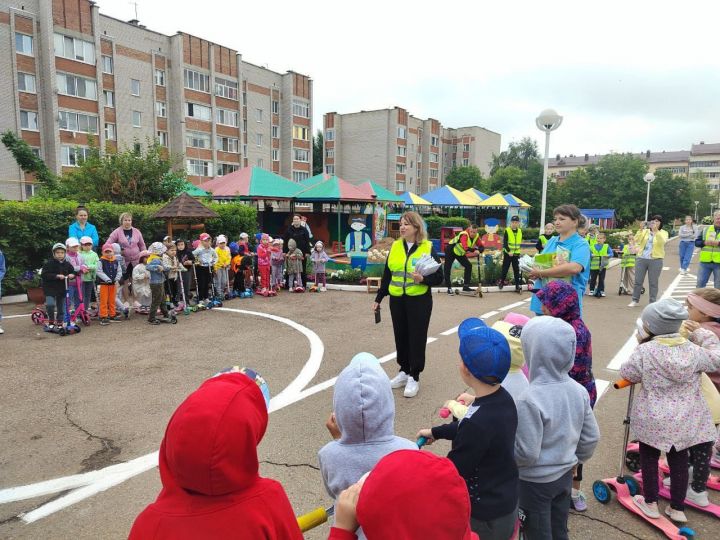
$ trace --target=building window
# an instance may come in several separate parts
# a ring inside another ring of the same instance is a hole
[[[194,176],[210,176],[211,168],[211,163],[207,161],[201,160],[191,159],[187,159],[187,174]]]
[[[406,156],[407,154],[407,148],[403,146],[397,146],[397,155],[400,156]]]
[[[263,120],[263,110],[261,109],[256,109],[256,121],[258,122],[262,122]]]
[[[439,138],[436,136],[435,135],[431,135],[431,146],[433,146],[437,147],[439,142]]]
[[[438,178],[438,170],[436,169],[430,169],[430,178]]]
[[[25,185],[25,196],[27,200],[35,195],[35,183],[25,182],[24,187]]]
[[[218,175],[222,176],[223,175],[229,174],[239,169],[239,165],[235,164],[224,163],[220,163],[218,166]]]
[[[114,92],[112,91],[107,90],[103,90],[104,106],[110,108],[114,108]]]
[[[242,150],[242,154],[247,158],[248,153],[247,148],[247,144],[243,144]]]
[[[142,126],[142,113],[139,111],[132,111],[132,123],[133,127],[137,127],[138,128]]]
[[[257,161],[257,167],[262,168],[264,167],[264,160],[262,158],[258,158]]]
[[[257,133],[256,136],[256,146],[260,147],[263,143],[263,135],[259,133]]]
[[[470,150],[470,144],[463,144],[463,152],[469,152]]]
[[[239,112],[226,109],[217,109],[216,114],[216,120],[218,124],[231,126],[238,127]]]
[[[293,138],[295,139],[309,141],[309,128],[303,126],[299,126],[295,125],[293,128]]]
[[[242,103],[245,107],[247,104],[247,94],[248,93],[244,92],[242,94]]]
[[[294,160],[300,162],[309,162],[309,152],[308,150],[300,149],[294,149]]]
[[[238,100],[238,84],[239,83],[222,78],[215,77],[215,95],[223,97],[234,100]]]
[[[271,105],[271,109],[273,114],[279,114],[279,101],[275,100],[272,100]]]
[[[210,93],[210,79],[208,75],[202,74],[196,71],[185,68],[184,71],[184,84],[185,88]]]
[[[217,149],[225,152],[232,153],[239,153],[239,139],[235,138],[226,137],[222,137],[218,136],[216,141],[217,145]]]
[[[294,99],[293,102],[293,115],[298,117],[309,118],[310,116],[310,104],[306,102]]]
[[[275,139],[279,138],[279,126],[271,126],[271,137]]]
[[[75,167],[79,166],[81,162],[88,158],[90,154],[90,148],[84,147],[62,146],[61,149],[61,165],[69,167]]]
[[[396,181],[396,191],[400,192],[404,192],[405,190],[405,182],[400,181]]]
[[[95,100],[97,99],[97,81],[64,73],[57,73],[57,83],[59,93],[72,96],[85,98]]]
[[[327,150],[326,151],[326,157],[327,159],[331,159],[334,158],[334,149],[329,149]]]
[[[280,160],[279,157],[279,150],[277,149],[272,149],[272,161],[276,162]]]
[[[31,150],[34,156],[42,159],[41,157],[41,153],[40,148],[34,147],[32,147]]]
[[[94,43],[56,33],[54,35],[54,43],[55,55],[66,58],[79,61],[90,64],[95,64],[96,59],[95,52],[95,45]]]
[[[209,107],[193,103],[186,102],[186,116],[194,118],[205,121],[211,121],[211,108]]]
[[[331,129],[327,129],[325,135],[325,140],[330,141],[334,141],[334,130]]]
[[[94,134],[98,133],[98,117],[80,113],[64,111],[59,111],[59,128],[62,130]]]
[[[37,131],[39,130],[38,120],[38,116],[37,112],[31,111],[25,111],[21,110],[20,113],[21,129]]]
[[[165,80],[165,71],[160,69],[155,69],[154,75],[155,85],[164,87],[166,85]]]
[[[169,146],[168,141],[168,132],[164,131],[157,131],[157,138],[160,145],[164,147],[168,147]]]
[[[300,182],[308,178],[309,178],[309,172],[303,171],[293,171],[293,181],[298,182]]]
[[[211,135],[210,133],[194,131],[186,131],[186,146],[196,148],[202,148],[206,149],[210,148],[211,142]]]
[[[116,125],[113,123],[105,123],[104,133],[105,135],[105,139],[108,140],[116,140]]]
[[[469,166],[469,159],[467,158],[463,158],[462,162],[462,166]]]
[[[334,167],[333,163],[325,166],[325,173],[328,174],[332,175],[335,174]]]
[[[396,164],[396,172],[401,174],[405,174],[406,172],[406,165],[404,164]]]
[[[102,69],[102,73],[113,74],[113,60],[112,56],[102,55],[101,57]]]
[[[131,91],[131,95],[136,96],[140,96],[140,80],[135,79],[131,79],[131,83],[130,85]]]
[[[16,52],[25,55],[34,56],[33,47],[33,38],[32,36],[16,32],[15,36]]]
[[[156,104],[156,115],[163,118],[167,117],[167,112],[166,103],[161,101],[157,101]]]
[[[243,118],[242,125],[242,132],[246,133],[247,131],[247,119],[245,118]]]
[[[716,167],[720,166],[720,161],[694,161],[689,164],[691,168],[701,168]]]
[[[36,93],[36,79],[35,75],[19,72],[18,73],[18,89],[25,92],[32,93]]]
[[[397,129],[397,138],[402,139],[406,139],[406,129],[405,127],[399,126]]]
[[[430,157],[429,159],[430,163],[438,163],[439,159],[439,157],[438,153],[430,153]]]

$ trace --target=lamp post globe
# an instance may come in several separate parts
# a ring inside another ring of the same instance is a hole
[[[550,132],[560,127],[564,118],[553,109],[548,108],[542,111],[536,119],[536,125],[540,130],[545,132],[545,147],[543,177],[542,198],[541,205],[540,230],[543,230],[545,223],[546,207],[547,185],[549,150]]]
[[[650,184],[655,180],[655,175],[652,173],[645,174],[643,179],[647,184],[646,210],[645,215],[645,222],[649,221],[648,220],[649,204]]]

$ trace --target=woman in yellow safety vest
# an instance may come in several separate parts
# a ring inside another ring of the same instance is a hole
[[[635,270],[636,272],[632,298],[632,302],[627,306],[634,307],[638,305],[646,274],[648,275],[649,291],[649,303],[655,303],[658,291],[658,283],[663,265],[665,243],[668,239],[668,233],[662,229],[663,222],[661,215],[654,215],[646,228],[639,230],[634,239],[637,245],[637,250]]]
[[[390,295],[390,310],[400,371],[391,381],[391,387],[396,388],[404,387],[404,397],[415,397],[419,390],[419,377],[424,368],[427,337],[432,307],[431,287],[440,285],[444,279],[441,266],[434,273],[424,276],[415,270],[415,265],[424,254],[430,256],[440,265],[440,260],[431,243],[426,237],[424,222],[417,212],[405,212],[400,218],[400,231],[401,237],[392,244],[386,263],[380,287],[372,307],[373,311],[379,310],[381,301],[385,296]]]

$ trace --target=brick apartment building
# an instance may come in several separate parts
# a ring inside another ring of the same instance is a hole
[[[182,32],[169,36],[148,29],[136,21],[125,22],[101,14],[94,2],[86,0],[0,0],[0,113],[0,132],[10,129],[20,134],[53,171],[62,172],[77,166],[78,157],[86,152],[90,136],[103,148],[144,144],[155,138],[173,154],[182,155],[190,180],[195,183],[247,166],[258,166],[298,181],[312,174],[312,82],[309,77],[293,72],[282,74],[244,61],[238,51]],[[25,199],[34,193],[33,179],[23,174],[5,147],[0,144],[0,198]]]
[[[501,138],[499,134],[477,126],[461,128],[444,128],[437,119],[418,119],[399,106],[394,108],[345,114],[333,112],[324,115],[324,138],[323,165],[325,173],[334,174],[357,184],[370,178],[390,190],[399,193],[409,190],[420,194],[442,186],[448,173],[454,166],[477,165],[484,175],[488,177],[492,154],[500,152]]]

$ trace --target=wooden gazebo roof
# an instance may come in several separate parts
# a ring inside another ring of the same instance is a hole
[[[182,193],[152,215],[151,218],[174,219],[192,218],[201,219],[207,219],[220,217],[217,213],[204,205],[186,193]]]

